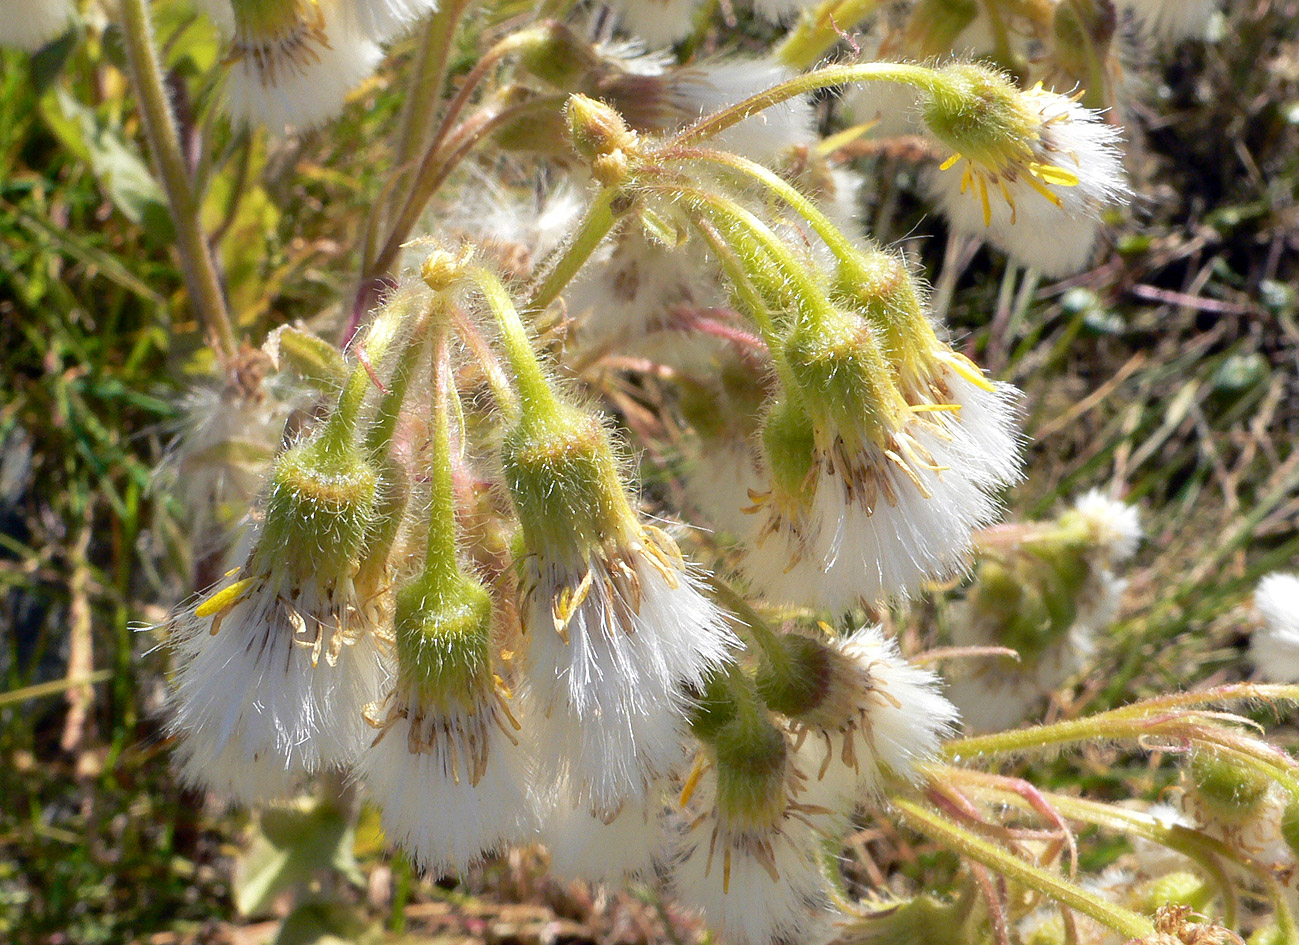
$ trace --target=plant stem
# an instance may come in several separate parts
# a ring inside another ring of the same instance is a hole
[[[163,186],[176,230],[176,244],[186,288],[196,312],[221,360],[229,361],[237,354],[238,345],[200,218],[200,203],[193,186],[165,89],[145,0],[120,0],[121,22],[130,75],[139,102],[142,127]]]
[[[914,829],[930,837],[960,855],[976,861],[1014,881],[1042,892],[1061,903],[1084,914],[1132,939],[1146,939],[1156,934],[1154,924],[1147,918],[1123,907],[1107,902],[1100,897],[1050,872],[1017,857],[998,846],[958,826],[912,800],[893,798],[893,804],[900,817]]]
[[[773,106],[800,95],[834,86],[870,81],[893,81],[931,92],[948,83],[937,70],[915,64],[875,62],[827,67],[795,77],[702,119],[678,133],[666,146],[671,148],[703,141]]]
[[[552,408],[556,399],[535,352],[529,335],[506,289],[495,274],[482,267],[472,267],[468,273],[483,295],[497,322],[525,416],[531,410],[539,407],[543,409]]]
[[[573,239],[568,243],[559,259],[550,267],[542,280],[531,292],[527,307],[527,311],[540,311],[553,302],[584,265],[598,246],[614,227],[617,219],[611,206],[618,193],[617,188],[605,187],[596,196]]]
[[[401,122],[394,162],[398,176],[404,178],[409,163],[424,149],[436,111],[438,99],[445,84],[458,26],[473,0],[448,0],[433,13],[422,33],[420,47],[401,115]]]

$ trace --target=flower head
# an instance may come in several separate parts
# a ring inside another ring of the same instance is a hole
[[[707,672],[726,660],[734,639],[719,608],[699,590],[672,538],[640,520],[628,501],[604,427],[599,420],[557,400],[525,410],[520,423],[507,434],[503,450],[505,474],[527,553],[521,562],[522,613],[527,634],[526,671],[539,756],[550,780],[569,779],[577,800],[603,817],[614,815],[628,798],[640,797],[655,779],[670,772],[681,761],[685,686],[699,683]]]
[[[358,554],[374,516],[376,474],[351,443],[337,439],[337,430],[329,426],[316,438],[286,452],[275,463],[265,517],[247,561],[211,593],[189,604],[169,622],[178,667],[169,730],[180,739],[178,750],[182,777],[191,784],[205,785],[240,802],[251,803],[286,793],[299,775],[354,762],[367,741],[362,709],[377,696],[386,676],[381,649],[382,628],[370,625],[354,584]]]
[[[1299,576],[1274,572],[1261,580],[1255,593],[1254,606],[1262,621],[1261,626],[1253,631],[1250,642],[1250,657],[1262,677],[1273,682],[1299,682]]]
[[[1129,191],[1118,145],[1120,133],[1097,112],[1079,105],[1075,99],[1039,87],[1021,92],[998,75],[976,66],[953,66],[943,70],[952,80],[951,87],[936,91],[921,108],[929,130],[954,152],[931,178],[931,189],[953,227],[964,234],[991,240],[1019,262],[1054,277],[1072,274],[1088,262],[1098,239],[1101,212],[1126,201]]]
[[[806,778],[800,802],[836,813],[848,813],[881,789],[886,776],[907,780],[915,778],[915,764],[935,754],[941,739],[952,731],[958,718],[956,708],[939,692],[939,679],[934,673],[909,664],[877,626],[865,626],[849,635],[826,640],[790,635],[781,639],[795,645],[789,676],[805,682],[799,698],[787,705],[767,703],[786,716],[797,750],[798,763]],[[769,691],[780,687],[769,669],[758,685]]]
[[[685,809],[691,825],[684,839],[684,851],[672,873],[671,888],[677,902],[698,910],[718,937],[738,945],[770,945],[812,940],[831,920],[829,887],[818,861],[819,837],[808,818],[815,812],[796,798],[801,782],[784,735],[767,720],[744,711],[715,734],[707,767],[687,790],[690,799]]]
[[[530,763],[519,739],[509,697],[492,673],[492,604],[486,589],[467,574],[427,573],[398,594],[394,626],[398,664],[396,683],[383,700],[372,708],[369,719],[381,730],[359,764],[359,773],[379,808],[386,834],[410,852],[421,868],[435,875],[463,871],[488,853],[522,839],[536,824],[529,792]]]
[[[349,24],[348,17],[339,0],[238,0],[233,4],[234,28],[228,59],[230,65],[226,94],[228,111],[239,123],[260,124],[277,131],[289,126],[306,129],[328,121],[340,112],[347,94],[374,71],[382,55],[378,45]]]

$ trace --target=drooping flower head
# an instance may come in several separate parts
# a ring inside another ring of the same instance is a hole
[[[506,437],[503,453],[506,480],[521,527],[526,556],[522,561],[521,591],[527,639],[527,676],[536,707],[540,759],[567,777],[579,801],[605,816],[616,812],[625,799],[642,795],[647,785],[679,763],[682,751],[683,686],[698,682],[706,671],[725,659],[732,637],[717,606],[701,593],[674,541],[662,530],[641,521],[629,504],[605,429],[597,418],[558,402],[553,407],[524,418]]]
[[[1266,576],[1259,582],[1254,599],[1254,605],[1262,624],[1252,632],[1250,642],[1250,657],[1263,679],[1282,683],[1299,682],[1299,576],[1282,573],[1274,573]]]
[[[352,25],[340,0],[232,0],[233,34],[227,58],[230,64],[226,93],[228,111],[235,120],[250,125],[260,124],[279,132],[289,125],[304,130],[328,121],[341,111],[346,95],[374,71],[381,57],[380,47]]]
[[[758,496],[754,538],[744,566],[755,588],[771,598],[836,610],[913,593],[923,582],[962,570],[972,530],[989,522],[998,508],[977,466],[962,462],[944,428],[905,402],[870,324],[853,313],[827,308],[793,326],[782,351],[795,387],[770,412],[764,428],[764,449],[772,478],[771,492]]]
[[[1090,490],[1053,521],[991,528],[979,540],[981,555],[974,580],[964,600],[952,607],[953,641],[963,647],[1009,647],[1019,654],[1018,662],[1002,659],[974,664],[972,671],[953,680],[951,693],[971,730],[997,730],[1019,723],[1049,694],[1085,665],[1098,637],[1116,621],[1125,582],[1113,570],[1134,553],[1142,533],[1137,508],[1109,497],[1099,490]]]
[[[684,838],[684,853],[672,873],[671,888],[676,901],[701,913],[709,927],[723,940],[741,945],[759,945],[812,940],[828,926],[831,916],[829,886],[817,858],[820,839],[810,819],[815,812],[799,800],[802,777],[795,767],[786,736],[766,717],[746,705],[710,738],[706,766],[696,771],[685,792],[690,829]]]
[[[786,717],[805,779],[801,802],[844,815],[879,793],[887,778],[914,780],[916,763],[935,755],[941,739],[953,730],[958,710],[940,693],[937,675],[907,662],[878,626],[866,626],[848,635],[825,640],[797,634],[781,636],[786,659],[766,665],[757,683],[769,707]]]
[[[952,65],[940,72],[948,81],[937,83],[920,108],[927,127],[953,153],[931,178],[931,189],[953,227],[964,234],[990,240],[1019,262],[1052,277],[1078,272],[1091,258],[1099,235],[1101,213],[1126,201],[1129,191],[1118,145],[1121,134],[1097,112],[1081,106],[1072,98],[1038,87],[1023,92],[995,72],[976,65]]]
[[[181,739],[178,748],[182,778],[247,804],[285,794],[299,776],[332,766],[346,766],[356,758],[366,741],[362,709],[376,697],[384,676],[378,632],[365,622],[353,582],[360,548],[373,519],[377,476],[355,445],[330,425],[317,437],[286,452],[275,462],[264,520],[248,560],[212,593],[190,604],[171,620],[171,633],[178,667],[170,731]]]
[[[359,764],[359,773],[380,810],[385,833],[409,852],[420,868],[434,875],[463,871],[487,854],[524,839],[536,824],[529,792],[530,766],[507,695],[492,672],[492,602],[486,589],[470,575],[451,570],[426,572],[398,594],[394,623],[398,667],[394,686],[369,716],[380,733]]]

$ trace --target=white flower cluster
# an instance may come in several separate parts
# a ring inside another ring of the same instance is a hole
[[[1115,622],[1126,583],[1113,569],[1130,558],[1142,538],[1137,508],[1091,489],[1054,522],[1011,526],[989,532],[974,585],[952,611],[952,641],[962,647],[1008,647],[1019,652],[1018,662],[1004,658],[980,659],[978,668],[952,681],[951,698],[961,709],[968,728],[974,731],[997,731],[1023,722],[1040,702],[1085,666],[1098,638]]]

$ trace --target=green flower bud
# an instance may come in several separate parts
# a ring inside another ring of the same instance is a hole
[[[900,426],[905,405],[893,381],[893,371],[881,351],[870,325],[864,320],[842,311],[830,309],[800,321],[790,333],[783,346],[783,354],[803,400],[822,434],[842,437],[851,449],[859,446],[858,437],[864,435],[876,444],[889,443],[889,434]]]
[[[1236,762],[1211,750],[1199,750],[1192,756],[1189,771],[1195,798],[1204,805],[1210,815],[1226,821],[1241,821],[1257,814],[1263,805],[1272,781],[1266,775]]]
[[[595,49],[590,44],[564,25],[554,21],[547,21],[517,39],[522,49],[519,59],[519,67],[537,78],[561,90],[573,90],[581,86],[585,78],[600,66],[601,60]]]
[[[786,770],[788,750],[784,734],[767,717],[747,711],[738,715],[718,732],[713,745],[716,764],[717,786],[717,805],[728,817],[737,818],[752,825],[774,825],[783,815],[787,805]]]
[[[926,316],[919,287],[901,257],[885,250],[873,249],[840,262],[837,278],[836,297],[860,314],[879,334],[880,344],[905,373],[929,368],[931,353],[938,343],[933,327]]]
[[[607,431],[597,417],[566,405],[555,404],[553,410],[525,412],[519,423],[507,433],[501,450],[505,479],[529,551],[584,560],[590,549],[625,542],[638,531],[636,516],[627,498]]]
[[[493,615],[490,593],[476,579],[462,572],[451,574],[433,571],[424,574],[397,592],[394,625],[400,677],[402,685],[431,700],[459,700],[461,705],[475,705],[482,693],[490,690],[492,679],[491,650]]]
[[[783,655],[779,658],[764,660],[757,673],[757,685],[759,693],[770,709],[783,715],[796,718],[815,711],[828,697],[834,669],[833,662],[834,656],[829,647],[812,638],[796,634],[785,634],[776,639]]]
[[[1038,138],[1041,118],[1027,106],[1021,92],[1007,77],[985,66],[969,63],[954,63],[939,71],[940,79],[922,106],[922,115],[931,132],[952,150],[984,168],[995,170],[1017,167],[1031,155],[1027,143]]]
[[[1153,914],[1161,908],[1169,906],[1184,906],[1200,912],[1212,901],[1214,894],[1213,887],[1191,871],[1177,871],[1143,883],[1134,890],[1132,896],[1132,906],[1142,912]]]
[[[774,485],[788,496],[801,496],[814,463],[816,446],[812,422],[805,410],[793,400],[786,398],[776,403],[765,419],[762,428],[762,444]]]
[[[626,154],[634,152],[637,147],[637,135],[627,127],[621,115],[610,106],[584,95],[576,94],[569,97],[564,109],[570,141],[581,156],[590,163],[619,153]]]
[[[950,56],[958,38],[974,21],[979,11],[978,0],[919,0],[912,9],[904,30],[904,42],[908,50],[918,58],[941,57]]]
[[[344,576],[354,572],[369,529],[374,522],[378,476],[355,443],[328,427],[320,435],[281,454],[273,466],[263,536],[257,554],[268,558],[266,567],[286,566],[301,574]]]
[[[735,718],[738,708],[733,695],[727,684],[727,677],[720,673],[712,673],[705,681],[702,691],[694,693],[688,713],[688,718],[693,734],[702,741],[710,742],[715,740],[721,730]]]

